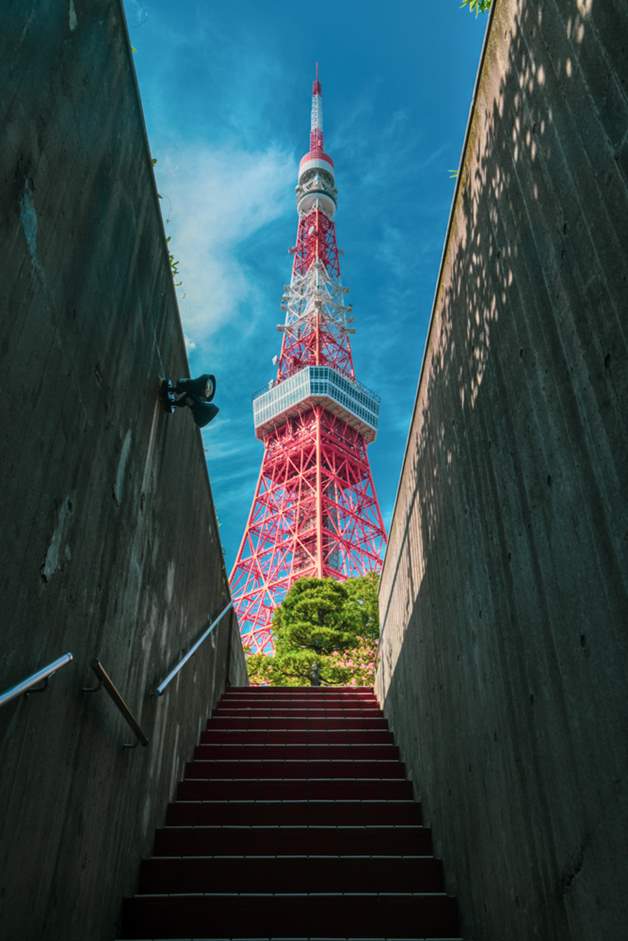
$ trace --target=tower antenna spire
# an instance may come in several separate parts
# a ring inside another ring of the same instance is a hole
[[[319,77],[319,65],[317,61],[315,68],[315,79],[313,83],[312,90],[311,122],[310,135],[310,152],[323,152],[323,121],[322,98],[322,86]]]

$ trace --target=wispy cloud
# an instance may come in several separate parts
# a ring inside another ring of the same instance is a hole
[[[210,425],[203,429],[202,433],[203,445],[208,457],[213,463],[227,460],[230,467],[238,463],[233,459],[242,458],[248,458],[251,451],[259,450],[258,440],[252,435],[252,417],[247,410],[246,415],[236,421],[227,417],[222,417],[219,423]]]
[[[126,14],[129,26],[132,30],[136,29],[145,23],[149,15],[149,11],[146,5],[138,0],[126,0],[125,5]]]
[[[246,241],[259,233],[269,224],[291,209],[290,186],[296,172],[292,155],[276,147],[258,151],[249,151],[233,146],[216,149],[199,145],[162,154],[156,168],[159,189],[163,196],[168,232],[171,236],[171,250],[179,263],[179,275],[182,285],[179,294],[181,312],[186,335],[191,343],[198,345],[206,341],[231,318],[241,316],[248,330],[254,325],[256,287],[239,252]],[[250,316],[243,316],[245,307]]]

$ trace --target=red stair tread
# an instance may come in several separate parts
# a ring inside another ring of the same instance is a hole
[[[186,764],[186,777],[195,778],[266,778],[277,779],[309,777],[314,778],[405,778],[404,766],[400,761],[347,759],[326,760],[322,759],[301,760],[281,759],[256,760],[252,759],[234,760],[194,760]]]
[[[353,717],[322,717],[258,716],[247,715],[238,717],[218,716],[208,721],[207,728],[212,729],[224,728],[231,729],[307,729],[332,730],[371,729],[388,730],[387,720],[381,716],[357,718]]]
[[[231,692],[224,694],[220,701],[221,704],[232,701],[255,702],[282,702],[286,703],[298,701],[305,704],[316,703],[332,703],[365,704],[379,706],[379,702],[374,695],[365,693],[358,694],[342,693],[306,693],[297,691],[288,693],[280,693],[276,690],[265,694],[258,692]]]
[[[277,895],[147,895],[125,900],[124,918],[131,938],[181,938],[217,936],[222,938],[302,937],[305,928],[308,935],[369,938],[450,937],[457,932],[457,918],[455,901],[441,892],[420,894],[362,895],[319,895],[309,896],[301,894]]]
[[[289,695],[296,692],[308,695],[312,695],[331,694],[335,695],[342,692],[354,694],[363,693],[374,695],[373,687],[367,686],[335,686],[331,687],[321,686],[317,687],[307,686],[289,686],[281,687],[248,685],[243,687],[231,686],[225,691],[228,693],[239,692],[253,692],[261,694],[280,695]]]
[[[393,733],[384,729],[331,730],[327,729],[293,729],[289,730],[273,729],[218,729],[212,728],[201,732],[201,744],[237,744],[333,744],[394,744]]]
[[[402,779],[316,779],[309,778],[275,780],[237,779],[212,780],[199,778],[200,779],[187,779],[179,783],[177,793],[178,800],[247,799],[256,797],[260,799],[404,799],[412,798],[412,788],[409,781]]]
[[[169,805],[166,818],[166,826],[181,826],[230,824],[249,825],[291,824],[309,825],[421,824],[420,805],[413,801],[307,801],[298,799],[293,801],[212,801],[174,802]]]
[[[138,895],[124,901],[123,915],[125,939],[303,939],[455,939],[458,924],[455,900],[443,893],[442,863],[433,856],[430,830],[421,825],[421,812],[386,720],[371,688],[298,688],[246,687],[227,690],[210,718],[166,813],[166,826],[156,831],[153,856],[141,863]]]
[[[432,852],[430,829],[415,825],[407,825],[371,827],[359,826],[315,826],[307,827],[295,826],[191,826],[165,827],[156,831],[154,855],[196,855],[219,854],[228,855],[308,854],[327,855],[369,853],[373,855],[407,854],[424,855]]]
[[[282,717],[289,718],[378,718],[386,721],[386,717],[379,708],[374,706],[362,707],[349,706],[342,704],[315,704],[310,705],[295,701],[287,704],[281,702],[263,703],[224,703],[216,707],[212,712],[210,717],[230,716],[236,718],[249,716],[256,717],[268,716],[270,718]]]
[[[223,743],[211,745],[202,744],[195,747],[194,760],[229,759],[237,760],[248,759],[292,759],[317,760],[342,758],[347,759],[368,759],[400,761],[397,746],[372,744],[358,745],[345,743],[332,745],[298,744],[287,743],[281,744],[260,744],[242,743],[234,744]]]
[[[286,891],[314,892],[337,891],[443,891],[442,863],[431,856],[323,856],[292,856],[288,858],[273,856],[203,856],[197,857],[152,857],[142,862],[138,892],[145,893],[195,891],[229,891],[237,887],[241,892]]]

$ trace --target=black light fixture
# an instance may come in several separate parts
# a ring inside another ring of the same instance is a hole
[[[179,407],[190,407],[195,423],[198,427],[204,427],[218,414],[219,410],[212,402],[216,389],[216,380],[214,375],[204,374],[196,378],[181,378],[176,381],[166,377],[162,381],[160,389],[160,397],[166,410],[171,414]]]

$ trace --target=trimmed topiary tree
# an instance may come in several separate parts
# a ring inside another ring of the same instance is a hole
[[[379,579],[375,574],[342,582],[327,578],[319,579],[313,578],[301,579],[293,584],[282,604],[276,608],[273,618],[275,655],[254,654],[248,657],[249,676],[252,683],[285,686],[310,685],[313,675],[318,676],[322,685],[371,685],[374,677],[374,664],[379,634],[377,593]]]

